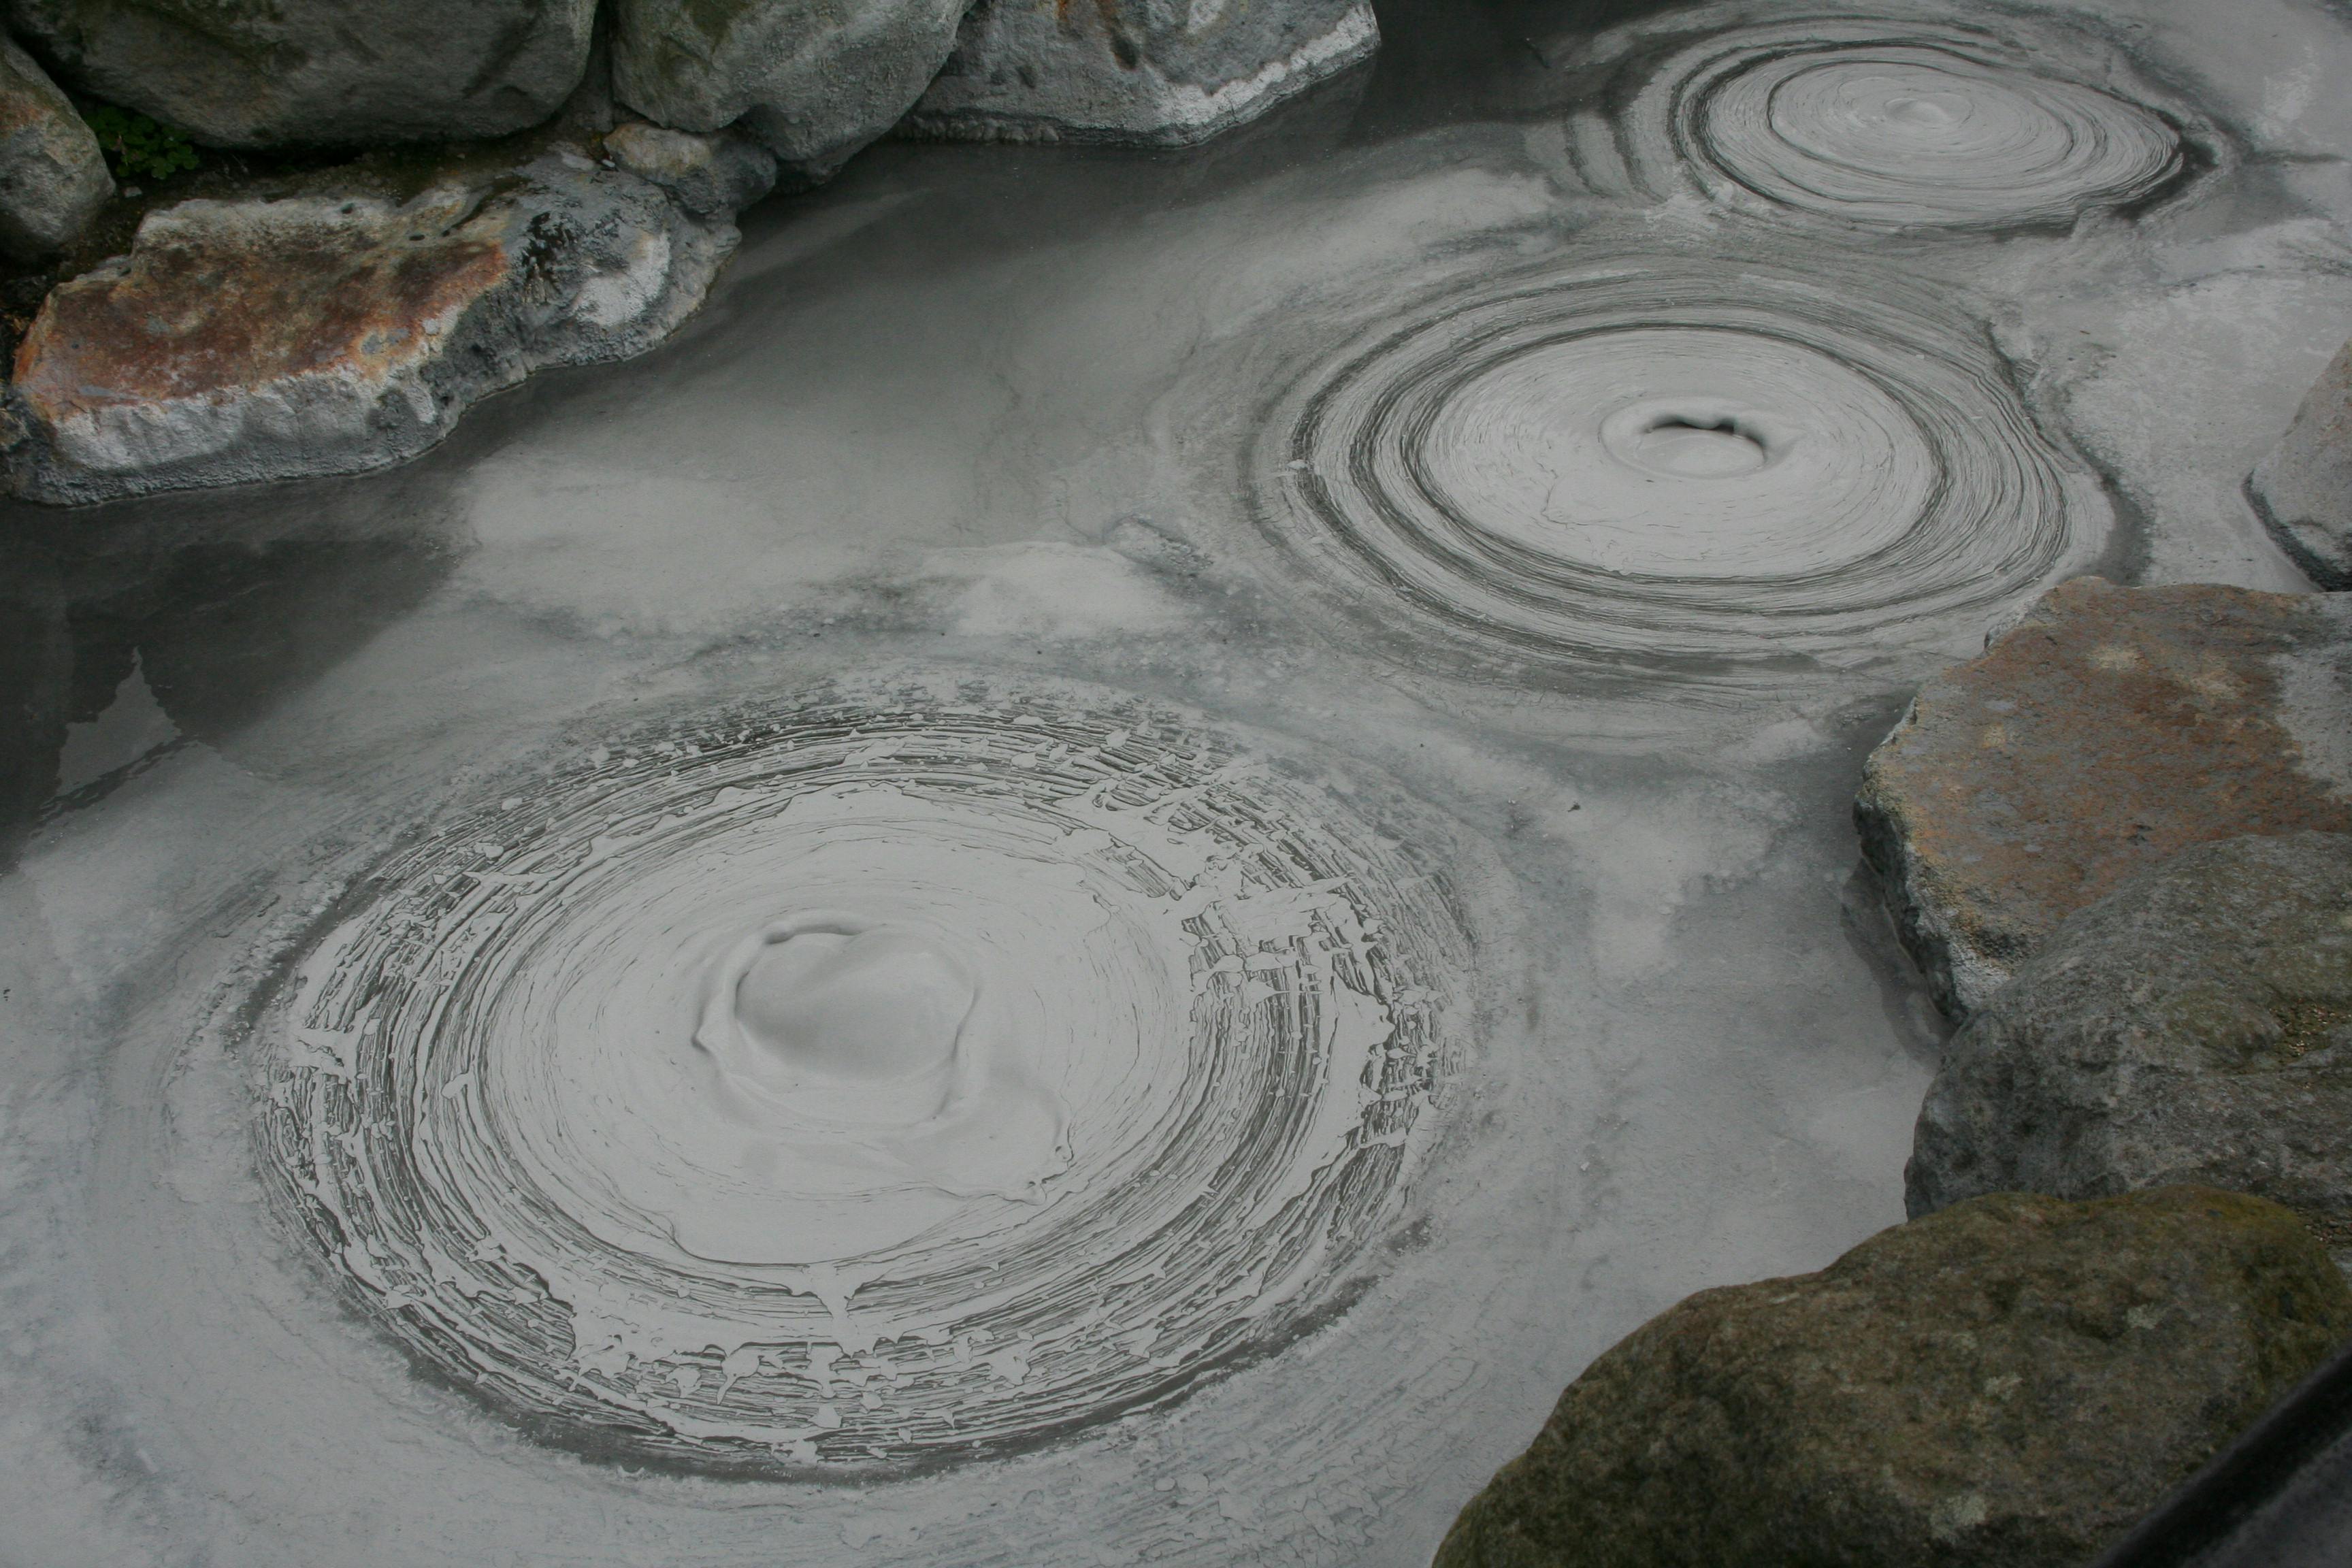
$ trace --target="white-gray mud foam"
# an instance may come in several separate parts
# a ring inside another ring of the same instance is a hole
[[[1470,943],[1447,883],[1455,846],[1442,822],[1376,780],[1311,784],[1212,725],[1157,704],[1053,681],[998,690],[943,680],[739,704],[585,747],[443,813],[368,868],[240,1009],[262,1045],[260,1162],[281,1211],[349,1300],[421,1363],[564,1447],[712,1471],[786,1475],[892,1473],[1023,1447],[1171,1397],[1343,1311],[1435,1132],[1448,1072],[1464,1043]],[[740,978],[730,950],[804,930],[887,932],[970,984],[942,1084],[732,1080],[712,1032],[713,977]]]
[[[2216,158],[2221,142],[2192,110],[2148,83],[2116,47],[2046,15],[2002,12],[1978,21],[1919,8],[1736,4],[1698,8],[1601,36],[1569,59],[1568,68],[1594,75],[1602,108],[1585,111],[1575,130],[1581,162],[1606,184],[1622,177],[1655,197],[1692,191],[1736,210],[1885,229],[1995,230],[2069,226],[2088,211],[2135,207],[2167,195]]]
[[[2095,475],[2038,429],[1990,334],[1955,289],[1835,259],[1588,248],[1581,257],[1475,276],[1391,311],[1293,381],[1265,412],[1250,467],[1260,528],[1307,569],[1300,576],[1402,662],[1528,687],[1579,687],[1609,671],[1705,684],[1864,661],[1895,646],[1977,633],[2002,607],[2085,565],[2105,542],[2114,515]]]

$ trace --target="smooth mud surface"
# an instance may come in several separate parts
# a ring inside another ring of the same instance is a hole
[[[2323,6],[1391,6],[1377,65],[1191,153],[886,144],[821,192],[762,205],[708,307],[663,351],[627,365],[547,377],[478,409],[443,448],[383,475],[5,520],[0,944],[0,1557],[33,1563],[366,1565],[1416,1563],[1591,1355],[1691,1289],[1813,1268],[1902,1215],[1903,1165],[1939,1034],[1859,871],[1848,809],[1861,763],[1916,686],[2069,573],[2299,589],[2239,489],[2352,323],[2352,25]]]

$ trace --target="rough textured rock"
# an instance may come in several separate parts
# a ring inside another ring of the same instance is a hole
[[[61,249],[78,237],[115,192],[96,138],[64,95],[32,59],[14,43],[0,37],[0,252],[20,261],[33,261]]]
[[[1980,1007],[2061,919],[2105,896],[2128,877],[2198,843],[2250,834],[2352,830],[2352,601],[2201,585],[2129,590],[2086,577],[2059,585],[1982,656],[1928,682],[1897,729],[1870,759],[1855,808],[1864,852],[1885,886],[1895,924],[1947,1011],[1962,1017]]]
[[[614,0],[614,84],[620,101],[664,127],[706,133],[737,123],[761,139],[803,183],[826,177],[856,152],[890,129],[916,101],[950,52],[966,0]]]
[[[2329,590],[2352,589],[2352,343],[2345,345],[2308,393],[2287,433],[2254,470],[2247,491],[2257,511],[2283,549],[2316,584]]]
[[[1369,57],[1379,45],[1378,27],[1368,0],[1097,0],[1084,5],[1055,0],[979,0],[961,27],[955,51],[906,123],[911,133],[959,139],[1188,144],[1247,121],[1314,83]]]
[[[442,184],[404,204],[367,198],[184,203],[148,216],[130,254],[53,290],[19,350],[8,405],[8,465],[16,493],[44,501],[81,502],[167,489],[359,470],[410,457],[443,437],[467,405],[543,367],[623,358],[656,343],[694,309],[737,237],[731,225],[697,222],[646,181],[558,152],[488,184]]]
[[[221,146],[339,145],[491,136],[534,125],[553,114],[582,79],[591,39],[595,0],[402,0],[399,4],[320,0],[5,0],[7,26],[73,85],[181,128],[200,142]]]
[[[777,158],[762,145],[733,132],[705,136],[629,121],[604,134],[604,150],[622,168],[667,190],[678,205],[698,216],[730,216],[769,193],[777,182]]]
[[[1801,1563],[1826,1568],[2072,1568],[2094,1555],[2330,1352],[2352,1327],[2352,1293],[2310,1235],[2283,1208],[2241,1194],[2183,1187],[2079,1205],[2023,1194],[1982,1198],[1872,1237],[1821,1273],[1699,1292],[1607,1351],[1566,1391],[1539,1437],[1465,1509],[1435,1559],[1441,1568],[1697,1568]]]
[[[1987,1192],[2024,1190],[2080,1198],[2189,1182],[2253,1193],[2294,1208],[2333,1246],[2352,1242],[2352,836],[2308,833],[2197,846],[2061,922],[2029,963],[1948,1045],[1922,1110],[1908,1173],[1908,1205],[1915,1216]]]

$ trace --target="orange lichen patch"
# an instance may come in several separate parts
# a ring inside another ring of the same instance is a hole
[[[128,260],[55,289],[16,353],[16,375],[20,393],[39,416],[53,422],[95,405],[205,396],[322,372],[372,378],[431,352],[428,340],[454,326],[466,307],[505,281],[511,264],[496,218],[469,216],[458,201],[427,197],[404,209],[371,203],[302,200],[240,206],[191,201],[143,223]]]
[[[2244,835],[2352,831],[2352,804],[2311,774],[2282,719],[2279,658],[2343,638],[2344,622],[2321,613],[2318,598],[2206,585],[2130,590],[2088,577],[2061,585],[1980,658],[1955,668],[1920,692],[1912,719],[1872,758],[1861,803],[1903,837],[1917,884],[1989,957],[2012,960],[2060,918],[2099,899],[2126,878],[2198,843]]]

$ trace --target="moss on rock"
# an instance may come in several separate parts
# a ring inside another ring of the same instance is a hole
[[[1465,1509],[1437,1554],[1438,1568],[2012,1568],[2077,1563],[2094,1555],[2324,1359],[2352,1330],[2352,1290],[2294,1215],[2261,1199],[2200,1187],[2177,1187],[2081,1204],[2021,1194],[1987,1196],[1874,1236],[1819,1273],[1699,1292],[1651,1321],[1601,1356],[1564,1394],[1541,1435]]]

